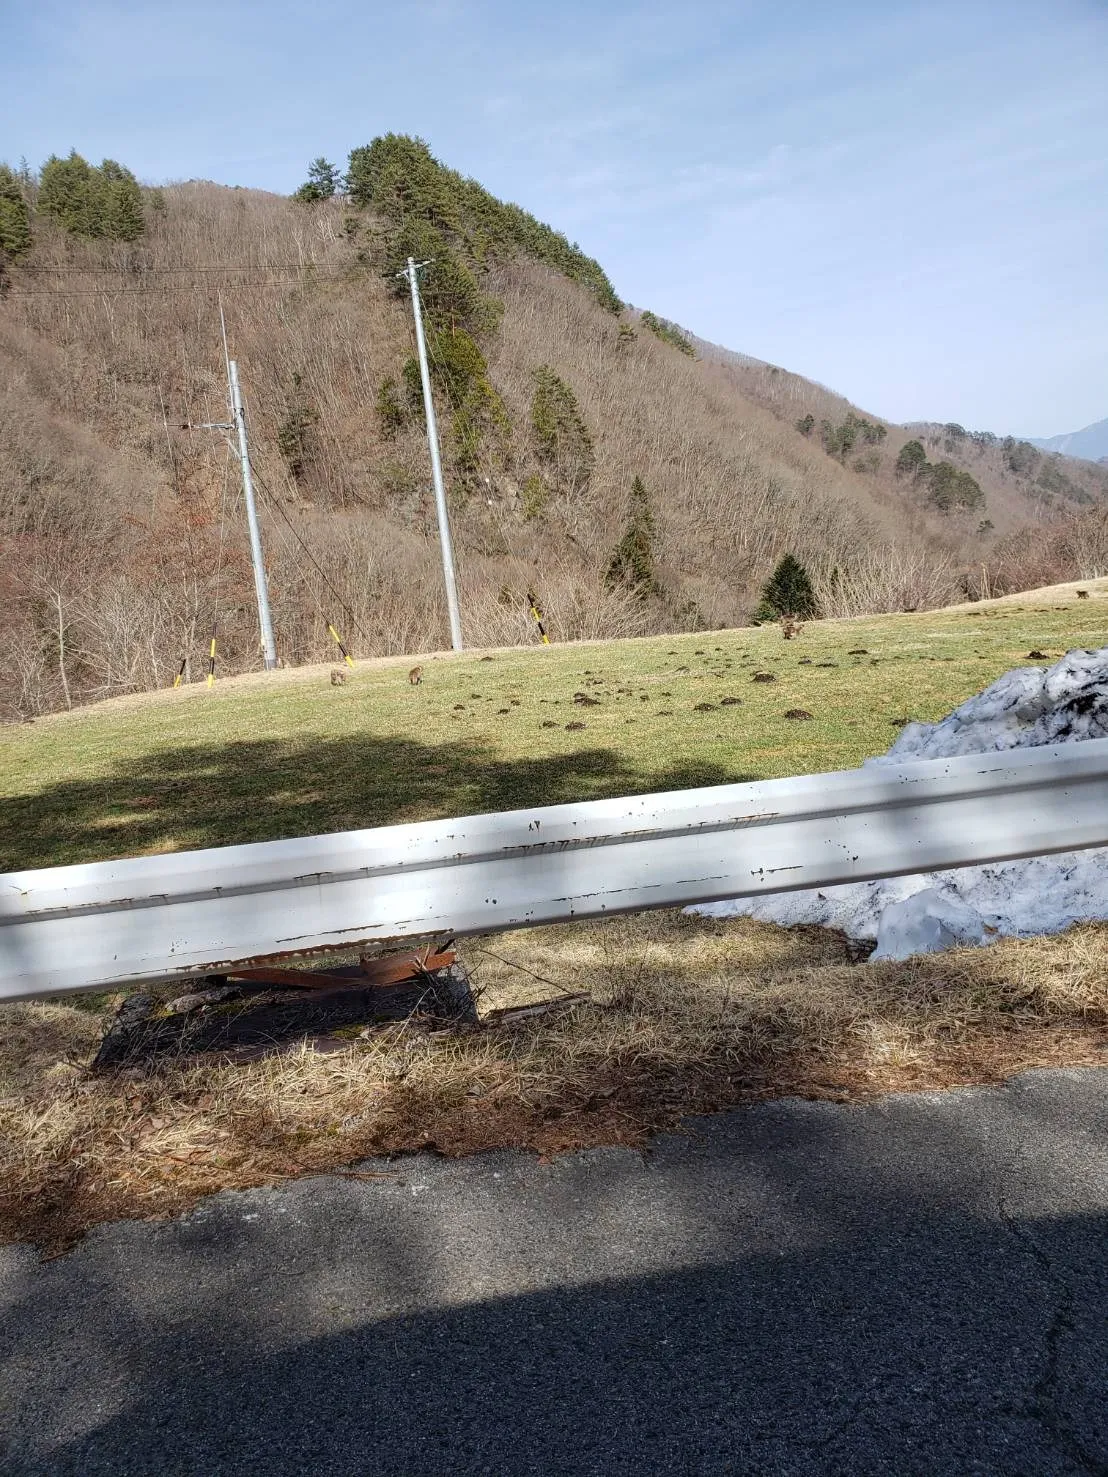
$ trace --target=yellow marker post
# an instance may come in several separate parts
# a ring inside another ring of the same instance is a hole
[[[347,665],[351,667],[355,665],[353,660],[343,643],[334,625],[328,622],[327,629],[334,639],[342,654]]]
[[[530,600],[530,612],[538,628],[542,644],[550,644],[549,639],[546,633],[543,625],[541,613],[533,597]]]
[[[209,688],[213,685],[216,660],[216,638],[213,633],[210,644],[210,651],[206,683]]]

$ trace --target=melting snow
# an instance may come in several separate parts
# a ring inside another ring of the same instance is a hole
[[[1081,920],[1108,919],[1108,849],[1095,849],[1005,863],[701,905],[689,911],[715,916],[745,915],[782,925],[817,924],[839,928],[852,937],[877,941],[873,958],[899,959],[957,944],[983,943],[1001,935],[1024,936],[1058,932]],[[1034,667],[1012,670],[936,724],[907,724],[887,754],[865,762],[879,764],[1108,737],[1108,647],[1095,651],[1073,651],[1049,669]]]

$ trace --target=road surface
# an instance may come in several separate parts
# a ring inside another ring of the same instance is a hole
[[[603,1149],[543,1162],[513,1153],[449,1162],[420,1157],[393,1163],[386,1179],[309,1179],[271,1190],[218,1196],[180,1220],[103,1227],[69,1256],[43,1265],[29,1248],[0,1249],[0,1473],[96,1476],[100,1474],[314,1474],[773,1474],[1108,1474],[1108,1069],[1028,1074],[1005,1087],[893,1098],[865,1108],[783,1102],[698,1120],[643,1153]]]

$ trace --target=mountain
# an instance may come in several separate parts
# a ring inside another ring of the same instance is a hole
[[[1090,425],[1078,431],[1047,438],[1026,438],[1035,446],[1041,449],[1092,461],[1098,461],[1108,458],[1108,418]]]
[[[279,655],[288,664],[337,658],[329,623],[358,656],[425,651],[447,644],[447,624],[408,286],[395,276],[409,256],[429,262],[421,281],[468,645],[534,642],[533,595],[554,641],[743,624],[778,558],[790,551],[805,564],[828,615],[939,604],[973,590],[982,568],[1030,527],[1036,552],[1052,546],[1042,530],[1106,505],[1108,470],[951,427],[891,427],[826,389],[778,367],[696,343],[661,317],[625,306],[601,266],[552,228],[438,163],[418,140],[389,135],[351,153],[345,197],[319,190],[297,199],[196,181],[141,193],[121,164],[52,159],[37,179],[0,170],[0,252],[0,417],[0,718],[25,717],[74,702],[203,678],[214,632],[218,676],[260,666],[251,574],[235,456],[220,430],[191,429],[227,419],[220,308],[245,395]]]

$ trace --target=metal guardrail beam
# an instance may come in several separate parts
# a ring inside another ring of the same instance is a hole
[[[824,885],[1108,845],[1108,744],[1108,740],[863,768],[859,770],[565,805],[344,833],[10,874],[0,877],[0,1000],[214,973],[261,958],[415,937],[470,933]]]

